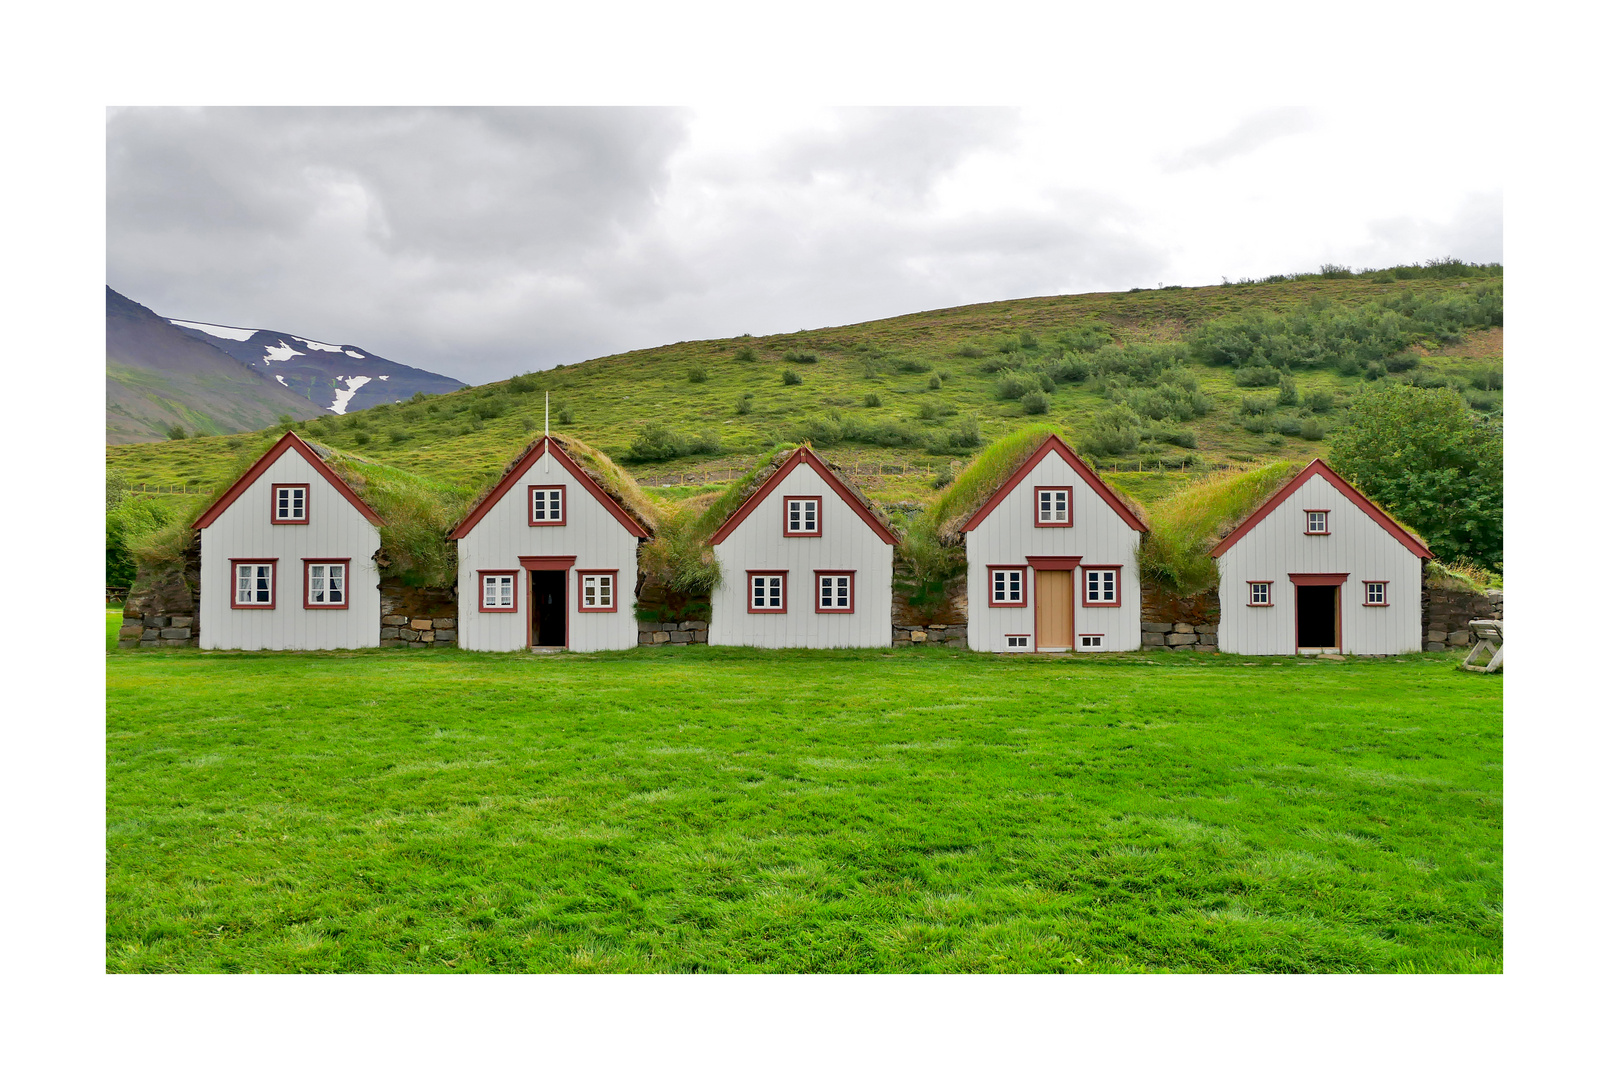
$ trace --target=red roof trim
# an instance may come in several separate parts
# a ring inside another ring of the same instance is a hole
[[[288,451],[294,450],[301,456],[339,493],[370,522],[379,527],[383,522],[381,517],[358,496],[356,492],[337,475],[308,444],[292,431],[287,431],[249,470],[200,516],[191,527],[198,529],[207,528],[254,483],[263,475],[270,466]]]
[[[1322,459],[1314,459],[1308,466],[1268,498],[1260,508],[1210,550],[1211,557],[1219,558],[1246,534],[1299,489],[1314,475],[1321,475],[1340,493],[1370,517],[1418,558],[1434,558],[1429,549],[1410,534],[1381,509],[1342,478]]]
[[[808,464],[849,507],[888,545],[897,545],[897,538],[809,447],[801,446],[730,516],[712,536],[710,543],[712,547],[724,541],[800,463]]]
[[[573,461],[558,442],[545,435],[525,451],[506,472],[499,484],[488,493],[448,535],[449,539],[457,540],[465,537],[474,527],[526,474],[531,464],[540,459],[545,450],[551,449],[556,460],[607,510],[633,535],[645,539],[650,535],[641,525],[604,492],[602,488]],[[569,510],[566,504],[565,513],[567,523]]]
[[[962,526],[961,532],[972,531],[1023,481],[1037,464],[1052,452],[1062,457],[1087,484],[1135,531],[1143,533],[1149,531],[1147,527],[1106,483],[1057,435],[1051,433],[1041,445]]]

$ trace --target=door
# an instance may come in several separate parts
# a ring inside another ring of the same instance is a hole
[[[1071,649],[1073,640],[1073,603],[1072,570],[1035,570],[1034,575],[1037,643],[1040,651]]]
[[[567,572],[560,570],[534,570],[530,572],[531,606],[531,643],[536,646],[563,647],[567,646],[566,594]]]
[[[1298,649],[1335,649],[1339,647],[1340,635],[1339,630],[1340,606],[1338,601],[1339,586],[1319,585],[1297,585],[1297,625],[1296,644]]]

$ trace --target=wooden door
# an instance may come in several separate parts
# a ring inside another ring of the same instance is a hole
[[[1072,572],[1064,570],[1039,570],[1034,573],[1037,645],[1039,650],[1071,649],[1073,641],[1073,599]]]

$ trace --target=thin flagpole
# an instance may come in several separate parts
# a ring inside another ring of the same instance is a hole
[[[544,439],[546,440],[549,436],[549,404],[550,392],[544,391]],[[544,474],[550,471],[551,454],[548,452],[544,454]]]

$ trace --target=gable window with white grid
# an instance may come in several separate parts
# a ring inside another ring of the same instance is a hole
[[[1305,510],[1306,520],[1306,533],[1310,535],[1321,535],[1328,534],[1328,510],[1323,510]]]
[[[1369,581],[1365,583],[1365,606],[1387,606],[1387,582],[1381,581]]]
[[[1248,582],[1249,588],[1249,606],[1271,606],[1271,582]]]
[[[531,499],[531,524],[560,524],[564,523],[564,487],[534,487],[530,489]]]
[[[1043,525],[1065,525],[1070,523],[1070,490],[1066,488],[1040,488],[1037,492],[1037,523]]]
[[[820,535],[820,499],[814,497],[789,499],[785,500],[785,535],[813,536]]]
[[[277,523],[288,523],[299,524],[306,523],[308,516],[308,485],[276,485],[273,489],[273,520]]]

